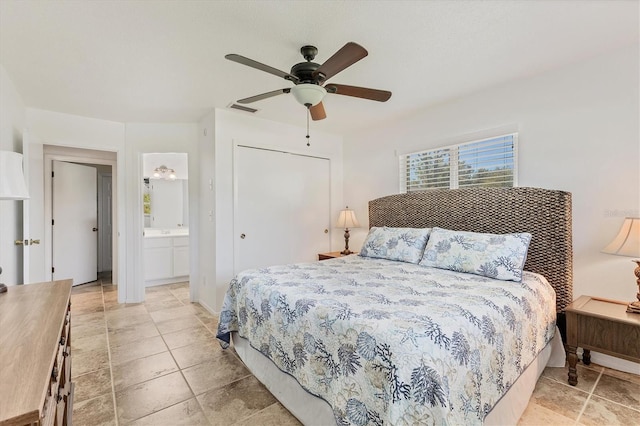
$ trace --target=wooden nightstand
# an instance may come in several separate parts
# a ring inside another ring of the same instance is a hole
[[[340,251],[335,251],[337,252],[319,253],[318,256],[318,260],[324,260],[342,257],[346,255],[342,255]],[[358,254],[356,253],[351,253],[354,254]]]
[[[595,350],[602,353],[635,362],[640,362],[640,314],[626,313],[627,302],[622,302],[587,296],[582,296],[566,307],[567,337],[567,346],[569,367],[568,380],[569,384],[575,386],[578,382],[576,367],[578,358],[576,352],[578,347],[584,348],[583,361],[586,365],[590,365],[590,350]]]

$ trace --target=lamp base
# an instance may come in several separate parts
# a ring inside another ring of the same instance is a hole
[[[345,249],[342,251],[341,252],[342,255],[348,255],[352,253],[354,253],[353,252],[349,250],[349,240],[350,236],[349,229],[347,228],[345,228],[344,239],[345,237]]]
[[[640,314],[640,302],[638,301],[634,301],[629,304],[626,311],[627,313],[631,313]]]
[[[633,260],[637,265],[634,271],[634,275],[636,276],[637,280],[638,289],[637,298],[638,300],[631,302],[628,306],[626,312],[629,313],[633,313],[640,314],[640,260]]]

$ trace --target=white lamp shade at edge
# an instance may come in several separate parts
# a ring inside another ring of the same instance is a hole
[[[602,251],[603,253],[634,257],[640,257],[640,218],[630,217],[626,217],[617,235]]]
[[[29,197],[24,178],[22,161],[23,157],[22,154],[9,151],[0,151],[0,200],[17,200],[28,199]]]

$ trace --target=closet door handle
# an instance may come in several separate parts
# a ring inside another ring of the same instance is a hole
[[[243,232],[240,236],[241,239],[245,239],[246,237],[246,236]]]
[[[92,228],[93,233],[94,232],[97,232],[99,230],[97,229],[99,228],[96,227]]]

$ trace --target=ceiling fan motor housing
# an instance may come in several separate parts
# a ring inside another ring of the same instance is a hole
[[[313,74],[321,65],[313,62],[302,62],[297,64],[292,67],[290,73],[299,79],[298,83],[302,83],[321,84],[324,82],[324,75],[320,73],[314,76]]]

